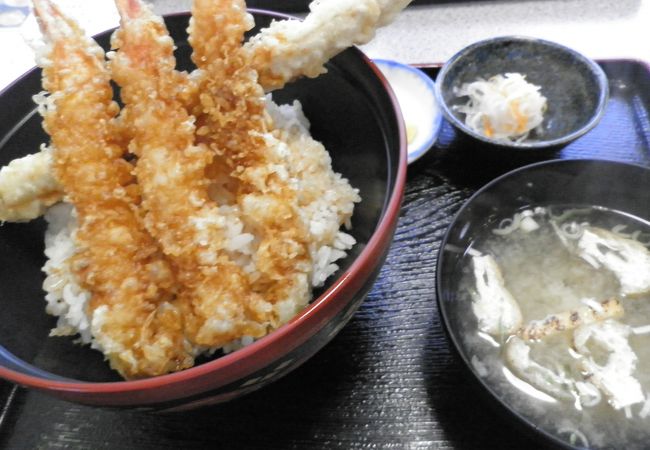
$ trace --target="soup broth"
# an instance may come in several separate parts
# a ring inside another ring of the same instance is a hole
[[[572,205],[547,205],[519,211],[514,215],[489,224],[473,241],[461,261],[463,273],[456,298],[464,305],[457,325],[461,329],[466,351],[476,372],[498,397],[540,428],[570,444],[592,448],[615,448],[638,449],[647,448],[650,436],[650,292],[633,292],[620,267],[639,270],[633,280],[650,279],[650,271],[644,273],[642,264],[635,263],[637,257],[645,261],[650,234],[650,225],[645,221],[617,211]],[[520,310],[521,326],[517,332],[506,331],[498,333],[481,331],[481,321],[472,305],[479,300],[477,280],[474,258],[490,254],[502,275],[502,286],[514,299]],[[534,321],[540,327],[550,327],[547,335],[538,339],[526,339],[521,330]],[[602,311],[601,302],[610,299],[623,309],[622,315]],[[629,372],[628,377],[600,379],[598,370],[604,367],[618,374]],[[592,236],[601,236],[611,244],[596,243],[586,250]],[[580,336],[591,336],[583,346],[580,341]],[[597,341],[598,333],[604,333],[603,343]],[[564,311],[566,323],[558,319]],[[633,250],[639,254],[631,256],[626,252]]]

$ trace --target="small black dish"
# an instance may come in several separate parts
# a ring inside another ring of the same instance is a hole
[[[603,114],[609,96],[607,77],[599,65],[578,52],[553,42],[534,38],[510,36],[494,38],[475,43],[456,53],[441,69],[436,80],[436,95],[445,117],[459,130],[469,136],[493,147],[523,150],[557,149],[571,142],[595,127]],[[541,87],[541,94],[547,98],[547,107],[540,131],[533,130],[527,139],[520,142],[513,142],[489,138],[465,126],[464,114],[455,110],[454,106],[466,103],[468,97],[457,97],[454,91],[463,84],[511,72],[524,74],[528,82]]]
[[[540,424],[501,395],[493,380],[482,377],[472,360],[473,356],[467,346],[464,335],[477,332],[475,319],[468,301],[458,295],[467,253],[473,242],[495,218],[510,216],[524,208],[554,204],[592,205],[626,213],[650,222],[650,189],[650,169],[642,166],[614,161],[581,159],[577,160],[554,160],[533,164],[516,169],[492,181],[476,192],[464,205],[454,218],[444,238],[438,255],[436,288],[438,305],[446,333],[453,346],[477,385],[492,399],[500,410],[505,412],[549,443],[568,449],[579,449],[578,443],[573,445],[562,437]],[[620,442],[622,449],[626,442]]]

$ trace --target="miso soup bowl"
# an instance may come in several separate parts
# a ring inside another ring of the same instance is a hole
[[[83,404],[174,411],[230,400],[260,388],[289,373],[313,355],[337,334],[352,316],[370,289],[384,260],[392,239],[399,213],[406,176],[406,138],[396,100],[378,69],[358,49],[348,49],[328,63],[328,73],[315,79],[302,79],[273,94],[276,102],[283,103],[299,99],[310,122],[312,135],[323,143],[331,154],[334,169],[344,175],[359,191],[363,201],[356,206],[351,233],[358,242],[325,286],[314,293],[313,301],[287,324],[263,338],[235,352],[214,358],[184,371],[142,380],[124,381],[110,369],[99,352],[74,344],[71,339],[47,337],[56,320],[46,314],[42,280],[44,221],[40,219],[24,224],[7,223],[0,227],[0,284],[2,291],[0,342],[0,376],[14,383],[43,391],[66,400]],[[33,69],[0,94],[0,164],[4,165],[13,159],[38,150],[40,143],[48,141],[30,96],[40,92],[40,70]],[[177,56],[181,69],[192,68],[186,32],[189,14],[166,16],[166,23],[177,44]],[[286,18],[272,12],[253,10],[258,30],[272,20]],[[107,48],[110,31],[96,37]]]
[[[605,160],[551,160],[518,168],[492,181],[476,192],[464,205],[454,218],[444,238],[438,255],[437,276],[437,301],[447,335],[468,373],[480,393],[485,394],[488,404],[494,404],[497,411],[512,419],[524,429],[548,444],[565,448],[582,448],[572,446],[565,435],[560,435],[543,427],[532,418],[499,395],[493,383],[482,376],[472,361],[472,355],[465,343],[466,333],[477,333],[476,321],[467,298],[457,295],[463,274],[463,258],[474,239],[494,226],[494,218],[510,217],[515,211],[534,206],[553,204],[568,204],[598,206],[630,214],[646,221],[650,221],[650,169],[637,165]],[[625,443],[621,442],[620,448],[625,448]]]

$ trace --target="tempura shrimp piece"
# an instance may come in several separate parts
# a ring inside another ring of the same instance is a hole
[[[614,297],[593,305],[587,305],[581,306],[572,310],[550,315],[543,319],[532,321],[517,331],[517,335],[524,340],[539,340],[565,331],[574,329],[582,325],[587,325],[608,319],[621,317],[624,313],[624,309],[619,300]]]
[[[270,133],[273,125],[266,111],[266,102],[262,88],[256,81],[256,73],[249,65],[249,55],[241,46],[245,31],[253,25],[242,1],[232,0],[195,0],[192,9],[194,19],[189,29],[190,40],[196,52],[194,59],[204,76],[199,79],[202,113],[198,118],[200,138],[217,153],[236,181],[236,201],[245,224],[261,238],[253,256],[253,262],[260,276],[252,280],[255,291],[263,294],[266,301],[274,305],[274,326],[284,323],[307,304],[311,291],[310,276],[312,268],[308,245],[308,230],[298,211],[297,193],[290,183],[284,159],[279,153],[280,142]],[[229,35],[218,39],[212,38],[221,32]],[[225,17],[223,11],[230,11]]]
[[[401,0],[393,2],[389,0],[323,0],[310,3],[310,12],[303,21],[293,20],[274,21],[270,26],[251,38],[246,47],[252,56],[252,65],[259,74],[259,83],[268,91],[280,88],[290,81],[301,76],[315,77],[326,72],[325,63],[337,54],[351,46],[365,44],[373,38],[377,28],[385,25],[394,19],[395,15],[410,3],[410,0]]]
[[[192,366],[193,359],[183,335],[180,311],[172,304],[175,287],[174,276],[171,268],[141,223],[137,208],[139,192],[131,174],[132,166],[123,159],[124,149],[112,141],[112,123],[119,108],[112,100],[113,95],[102,49],[48,0],[34,0],[35,12],[46,42],[44,57],[39,61],[43,69],[43,88],[50,93],[42,109],[45,129],[51,137],[54,174],[64,188],[66,201],[73,203],[76,209],[78,227],[74,235],[78,252],[70,258],[69,266],[83,288],[91,292],[87,314],[92,317],[92,330],[96,346],[103,350],[113,367],[126,378],[158,375]]]
[[[603,267],[613,272],[620,282],[622,293],[629,296],[641,295],[650,292],[650,251],[641,243],[633,239],[622,237],[612,232],[596,227],[585,227],[577,243],[577,254],[595,268]]]
[[[267,333],[270,305],[252,291],[244,271],[230,259],[226,250],[230,242],[228,232],[239,227],[236,219],[226,214],[210,200],[205,172],[215,153],[205,145],[194,143],[195,128],[194,119],[186,110],[180,98],[178,80],[179,72],[175,71],[174,45],[161,18],[154,15],[149,6],[137,0],[117,0],[122,26],[113,36],[113,46],[118,49],[111,62],[112,77],[122,88],[121,93],[134,135],[129,149],[139,157],[135,171],[142,192],[142,206],[146,211],[145,224],[177,268],[178,278],[182,285],[178,299],[184,313],[186,335],[197,346],[220,347],[243,336],[259,337]]]
[[[46,147],[40,152],[16,159],[0,169],[0,221],[18,222],[31,220],[43,214],[48,207],[62,200],[63,194],[63,189],[54,176],[52,168],[52,157],[51,150]]]
[[[312,12],[304,22],[293,20],[276,22],[253,38],[247,46],[252,54],[252,65],[259,74],[259,83],[268,91],[280,88],[290,81],[304,75],[314,77],[325,72],[324,63],[348,46],[366,44],[374,35],[374,30],[391,22],[397,14],[413,0],[390,1],[386,0],[329,0],[321,2],[323,6],[313,5]],[[29,220],[41,215],[46,207],[61,200],[61,195],[56,195],[58,186],[52,175],[42,163],[47,163],[47,158],[42,155],[31,155],[12,168],[11,190],[2,191],[0,186],[0,220],[13,221]],[[198,101],[197,86],[186,73],[177,78],[186,87],[177,93],[187,108],[192,109]],[[32,184],[16,190],[14,180],[31,180]],[[203,58],[198,46],[194,44],[196,57]],[[30,163],[37,163],[31,156],[36,156],[39,164],[32,168]],[[0,185],[4,176],[0,171]],[[224,33],[218,32],[216,36],[220,38]]]
[[[480,330],[495,336],[505,335],[513,333],[522,325],[522,314],[518,304],[506,287],[500,268],[494,258],[490,255],[472,256],[476,288],[476,293],[473,294],[472,309],[478,321],[478,326]]]
[[[613,320],[606,321],[582,326],[575,330],[573,340],[574,349],[583,357],[578,362],[585,375],[585,379],[599,388],[608,398],[610,404],[617,410],[633,404],[643,402],[645,398],[640,383],[633,375],[637,365],[638,358],[628,342],[628,338],[631,331],[629,326]],[[607,359],[604,365],[599,364],[604,350],[607,354]],[[592,351],[587,344],[591,341],[598,351]]]
[[[245,1],[233,0],[216,0],[212,1],[194,1],[192,5],[192,12],[188,32],[188,41],[192,47],[193,52],[191,56],[197,67],[202,68],[211,63],[222,60],[241,47],[244,33],[254,27],[254,18],[246,12],[246,6]]]

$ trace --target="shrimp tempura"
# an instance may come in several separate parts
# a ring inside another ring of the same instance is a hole
[[[30,220],[42,215],[47,208],[61,200],[63,193],[60,185],[54,176],[52,168],[52,157],[50,149],[45,148],[40,152],[13,160],[7,166],[0,168],[0,221],[7,221],[14,222]]]
[[[184,312],[186,336],[197,346],[219,347],[243,336],[259,337],[266,334],[270,307],[259,294],[252,291],[243,269],[232,261],[227,251],[229,244],[228,233],[232,227],[237,228],[240,224],[210,200],[205,173],[215,154],[204,144],[195,144],[195,119],[186,110],[182,99],[185,86],[177,82],[181,74],[175,70],[174,45],[161,18],[154,15],[148,6],[138,0],[116,0],[121,17],[121,27],[113,37],[113,46],[118,48],[111,63],[113,78],[122,88],[121,92],[134,137],[129,148],[139,157],[135,172],[142,190],[146,226],[178,269],[178,278],[182,286],[178,300]]]
[[[374,37],[376,29],[391,22],[397,13],[407,6],[411,0],[324,0],[318,2],[314,1],[310,6],[311,11],[304,21],[292,20],[276,21],[253,37],[246,45],[252,55],[252,64],[259,74],[259,81],[268,91],[280,88],[288,82],[301,76],[315,77],[326,72],[325,63],[346,48],[367,43]]]
[[[307,227],[298,211],[297,193],[291,184],[279,143],[271,133],[273,125],[267,113],[263,89],[256,81],[256,72],[250,66],[250,55],[242,46],[244,32],[252,26],[251,17],[246,13],[244,1],[239,0],[195,0],[192,7],[193,19],[189,30],[190,42],[195,50],[193,57],[203,76],[199,78],[200,106],[198,132],[202,140],[212,148],[233,179],[232,184],[236,186],[235,199],[246,225],[260,236],[260,242],[252,259],[261,276],[251,282],[253,289],[274,305],[273,327],[283,324],[308,302],[311,290],[310,277],[312,268],[308,246],[309,239]]]
[[[279,89],[288,82],[301,76],[314,77],[326,71],[324,65],[332,57],[349,46],[367,43],[373,37],[375,29],[390,23],[399,12],[409,4],[411,0],[327,0],[311,7],[312,11],[304,21],[293,20],[275,21],[270,27],[263,30],[246,45],[251,55],[251,66],[259,75],[259,82],[266,91]],[[62,190],[52,174],[48,154],[34,154],[12,162],[11,166],[0,171],[0,220],[13,221],[30,220],[41,215],[46,208],[62,199]],[[178,73],[177,82],[183,85],[176,93],[187,108],[194,109],[198,103],[197,85],[187,73]],[[209,49],[209,45],[194,42],[194,59],[198,66],[203,66],[212,61],[212,56],[199,48]],[[223,33],[219,27],[214,34],[202,37],[210,40],[223,38],[227,35],[234,36],[234,42],[239,43],[239,35],[230,31]],[[231,12],[222,8],[223,15],[210,18],[219,21]],[[247,29],[253,25],[248,17],[243,23]],[[218,55],[220,50],[218,45],[212,49]],[[244,9],[240,1],[236,8]]]
[[[86,37],[76,24],[67,18],[48,0],[34,0],[35,11],[47,44],[44,57],[40,61],[43,68],[43,87],[49,92],[42,109],[45,129],[51,137],[54,174],[64,189],[66,200],[75,205],[78,223],[75,238],[78,253],[71,257],[70,267],[83,287],[93,293],[87,311],[91,315],[95,345],[101,348],[110,360],[111,366],[127,378],[157,375],[186,368],[193,364],[193,359],[183,335],[180,311],[174,304],[175,278],[171,268],[142,224],[138,211],[139,191],[131,174],[133,167],[123,159],[124,149],[114,141],[114,120],[119,108],[112,100],[112,91],[102,49],[91,39]]]

